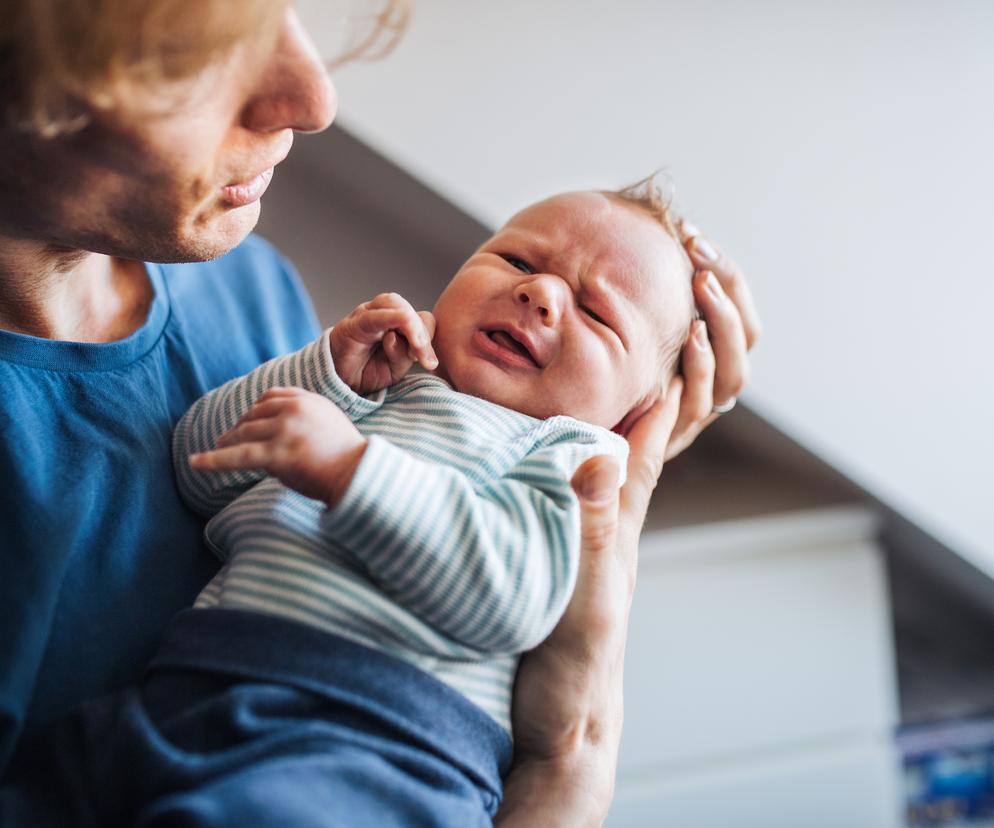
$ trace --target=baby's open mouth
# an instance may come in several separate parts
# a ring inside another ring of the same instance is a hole
[[[538,368],[538,363],[532,355],[528,348],[516,339],[506,331],[502,330],[492,330],[484,332],[496,344],[506,349],[523,357],[533,364]]]

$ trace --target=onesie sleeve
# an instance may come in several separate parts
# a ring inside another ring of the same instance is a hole
[[[618,458],[623,473],[627,456],[627,442],[599,428],[604,438],[546,444],[529,453],[502,477],[477,483],[453,467],[420,460],[374,434],[344,498],[325,514],[324,525],[335,541],[345,546],[364,564],[373,580],[396,601],[451,638],[478,651],[496,654],[520,653],[536,646],[550,633],[564,611],[575,585],[579,551],[579,505],[568,481],[578,465],[591,456],[608,454]]]
[[[267,361],[251,372],[228,382],[202,396],[182,417],[173,433],[173,463],[179,490],[184,501],[198,513],[209,516],[218,512],[236,497],[266,476],[264,470],[243,470],[224,472],[197,472],[188,467],[189,454],[211,450],[220,436],[232,427],[267,390],[277,387],[298,387],[320,394],[335,403],[353,422],[357,422],[380,406],[385,395],[382,391],[374,398],[366,398],[356,393],[337,375],[330,349],[330,328],[308,345],[294,353]]]

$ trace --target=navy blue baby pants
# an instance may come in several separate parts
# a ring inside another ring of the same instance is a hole
[[[401,660],[290,620],[234,610],[184,610],[169,624],[162,647],[138,686],[84,705],[24,743],[0,794],[0,823],[4,826],[184,826],[403,828],[489,826],[501,797],[501,778],[511,760],[511,739],[488,715],[448,686]]]

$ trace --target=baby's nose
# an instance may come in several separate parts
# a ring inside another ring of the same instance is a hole
[[[518,303],[531,306],[541,317],[544,324],[553,325],[558,321],[562,310],[562,295],[564,287],[562,280],[555,276],[543,273],[518,286],[515,293],[515,298]]]

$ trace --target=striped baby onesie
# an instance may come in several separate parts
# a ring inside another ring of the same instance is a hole
[[[628,443],[610,431],[564,416],[540,420],[453,390],[445,381],[427,374],[413,374],[370,398],[357,395],[335,373],[327,332],[299,352],[273,360],[203,396],[184,416],[174,432],[173,453],[179,489],[187,504],[210,519],[204,532],[209,546],[226,563],[197,599],[195,607],[235,608],[274,614],[314,626],[404,659],[463,693],[509,731],[511,690],[519,655],[543,641],[562,615],[576,582],[579,541],[579,509],[568,481],[577,466],[592,455],[611,454],[624,470]],[[332,508],[294,492],[263,472],[197,473],[188,468],[188,454],[210,449],[268,388],[294,385],[320,394],[337,404],[369,442],[345,496]]]

